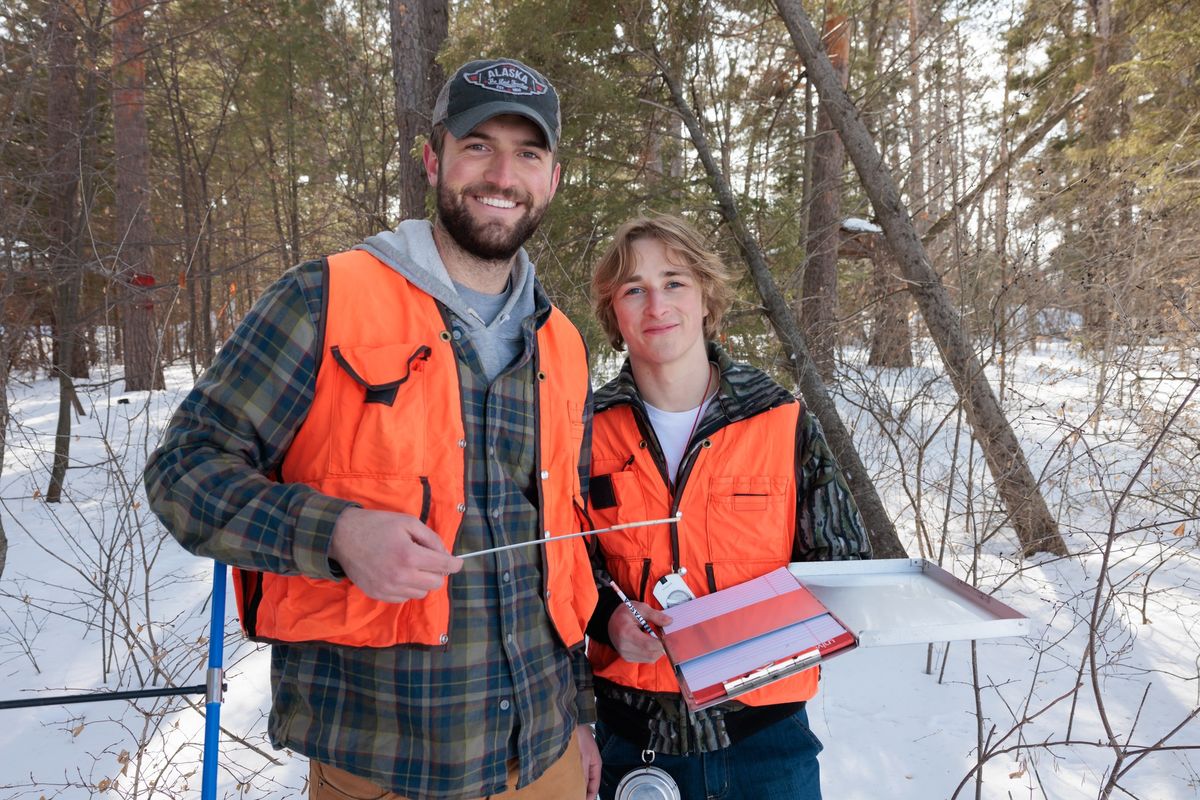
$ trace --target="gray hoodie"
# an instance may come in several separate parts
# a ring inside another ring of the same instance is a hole
[[[395,229],[372,236],[356,247],[369,253],[401,274],[416,286],[447,306],[461,323],[479,357],[489,383],[523,351],[522,323],[535,311],[534,290],[534,268],[523,248],[518,251],[506,302],[489,324],[458,292],[441,259],[433,237],[431,223],[424,220],[406,220]]]

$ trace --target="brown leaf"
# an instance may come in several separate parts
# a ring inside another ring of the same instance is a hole
[[[84,731],[85,727],[84,723],[80,723],[77,727],[72,730],[73,737],[77,737]]]
[[[1182,537],[1185,533],[1185,523],[1181,523],[1171,532],[1178,537]]]
[[[1017,779],[1023,777],[1026,773],[1027,769],[1025,761],[1018,762],[1019,770],[1009,773],[1009,779]]]
[[[111,782],[108,778],[104,778],[98,783],[97,788],[100,791],[105,791],[111,786]]]

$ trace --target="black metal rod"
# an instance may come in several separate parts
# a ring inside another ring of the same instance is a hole
[[[101,692],[87,694],[41,697],[25,700],[16,700],[0,701],[0,710],[18,708],[106,701],[126,700],[194,694],[206,694],[208,687],[204,684],[199,685],[153,689]]]

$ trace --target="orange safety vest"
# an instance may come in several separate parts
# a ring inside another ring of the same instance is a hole
[[[591,518],[597,528],[625,522],[669,517],[680,509],[684,514],[678,523],[613,532],[597,537],[609,572],[625,592],[659,609],[651,590],[657,580],[678,566],[685,568],[684,580],[697,597],[758,577],[790,562],[796,527],[795,446],[801,404],[792,401],[724,426],[685,453],[682,485],[671,493],[627,403],[596,413],[593,426]],[[679,692],[678,682],[666,657],[651,664],[626,662],[613,648],[592,640],[587,649],[596,676],[622,685],[650,692]],[[765,705],[808,700],[817,692],[818,668],[813,668],[736,698],[747,705]],[[614,506],[597,509],[596,477],[607,475],[613,491],[603,493]],[[690,471],[685,468],[695,452]]]
[[[465,439],[457,361],[448,324],[435,300],[371,254],[356,250],[329,257],[322,353],[313,403],[281,465],[281,480],[306,484],[327,495],[354,501],[369,509],[404,512],[416,516],[437,533],[452,553],[465,510]],[[277,642],[318,641],[362,647],[448,644],[450,605],[447,584],[419,599],[394,604],[371,599],[350,582],[235,570],[235,591],[243,628],[252,639]],[[538,333],[534,362],[537,378],[539,536],[581,531],[577,509],[583,505],[578,471],[589,382],[585,345],[574,326],[556,307]],[[581,537],[545,546],[543,594],[554,627],[566,647],[579,645],[597,597],[586,548]]]

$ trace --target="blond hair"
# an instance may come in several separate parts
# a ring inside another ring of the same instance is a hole
[[[594,267],[591,283],[591,300],[593,309],[612,347],[618,350],[624,349],[624,341],[619,329],[613,307],[613,299],[620,287],[629,280],[637,266],[632,244],[641,239],[655,239],[662,243],[676,262],[690,270],[698,283],[706,313],[703,330],[706,340],[715,339],[721,328],[724,315],[731,305],[734,293],[730,285],[730,276],[719,256],[708,247],[700,233],[688,222],[676,216],[665,214],[636,217],[619,227],[607,249]]]

